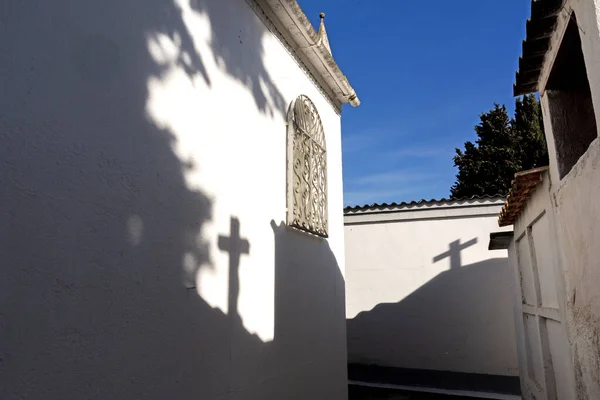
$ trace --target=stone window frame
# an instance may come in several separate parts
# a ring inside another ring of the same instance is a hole
[[[310,98],[305,95],[299,95],[290,105],[287,115],[287,225],[310,234],[325,238],[328,238],[328,203],[326,138],[322,122],[316,107]]]

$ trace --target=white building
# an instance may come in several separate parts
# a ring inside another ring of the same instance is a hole
[[[527,32],[515,88],[515,95],[540,92],[550,164],[547,172],[530,171],[517,176],[512,194],[501,217],[501,224],[515,223],[515,237],[509,245],[516,277],[521,283],[517,296],[522,302],[519,330],[519,350],[523,376],[524,397],[528,399],[600,399],[600,202],[600,140],[597,135],[600,115],[600,0],[540,0],[533,1],[531,18],[527,23]]]
[[[564,295],[564,279],[560,266],[560,250],[557,245],[556,220],[548,194],[552,185],[546,168],[539,168],[517,174],[500,219],[500,226],[514,225],[514,232],[510,237],[492,238],[491,247],[508,249],[515,290],[514,295],[516,300],[515,316],[522,391],[524,399],[569,399],[582,398],[575,395],[574,371],[572,366],[567,334],[566,299]]]
[[[348,357],[351,381],[358,385],[386,384],[398,388],[409,386],[445,391],[449,393],[482,392],[513,394],[519,390],[517,357],[513,311],[512,281],[505,250],[488,251],[490,233],[498,231],[497,216],[505,200],[499,197],[430,201],[345,208],[347,324],[348,336]]]
[[[10,2],[0,10],[0,218],[0,399],[346,399],[347,393],[340,114],[343,103],[359,104],[356,95],[332,57],[323,25],[317,34],[294,0],[123,0],[85,1]],[[302,179],[317,182],[311,188]]]

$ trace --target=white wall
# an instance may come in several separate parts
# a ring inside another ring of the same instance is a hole
[[[341,149],[340,118],[322,94],[243,0],[146,1],[143,5],[133,0],[16,2],[0,6],[0,138],[0,183],[0,260],[0,398],[58,399],[207,398],[221,399],[346,398]],[[327,135],[330,239],[318,239],[282,227],[286,217],[286,108],[298,94],[307,94],[317,106]],[[249,243],[249,252],[230,268],[229,254],[219,247],[219,235],[229,236],[232,217],[239,221],[240,235]]]
[[[600,327],[600,205],[598,201],[600,197],[600,139],[596,138],[570,172],[560,180],[558,172],[556,154],[547,98],[542,87],[540,91],[550,158],[550,172],[553,184],[551,191],[554,201],[559,240],[565,277],[565,294],[568,301],[567,308],[569,323],[571,347],[578,394],[578,398],[600,398]],[[550,67],[558,49],[570,10],[576,13],[595,114],[596,122],[600,125],[600,0],[571,0],[565,5],[558,28],[552,39],[552,46],[546,60],[551,61],[544,66],[543,77],[547,77],[550,71]]]
[[[503,200],[499,199],[465,202],[443,203],[431,203],[402,208],[395,212],[347,214],[345,218],[346,252],[346,278],[349,362],[393,367],[513,376],[518,375],[513,313],[512,283],[505,250],[488,251],[489,233],[499,231],[497,219]],[[459,252],[452,243],[468,246]]]
[[[556,236],[556,223],[549,194],[551,186],[549,176],[545,175],[542,183],[537,186],[527,201],[514,225],[514,239],[509,247],[509,255],[515,290],[516,306],[515,310],[516,326],[522,393],[524,399],[553,398],[569,400],[576,398],[573,371],[567,333],[564,282]]]

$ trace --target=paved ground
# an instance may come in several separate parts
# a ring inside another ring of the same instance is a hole
[[[349,386],[349,400],[477,400],[476,398],[470,397],[451,396],[409,392],[402,392],[383,389],[362,388],[354,386]]]

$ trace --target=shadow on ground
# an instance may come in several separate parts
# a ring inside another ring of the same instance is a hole
[[[471,397],[455,396],[435,394],[402,391],[376,388],[365,388],[354,386],[349,386],[349,400],[482,400],[482,399]]]

